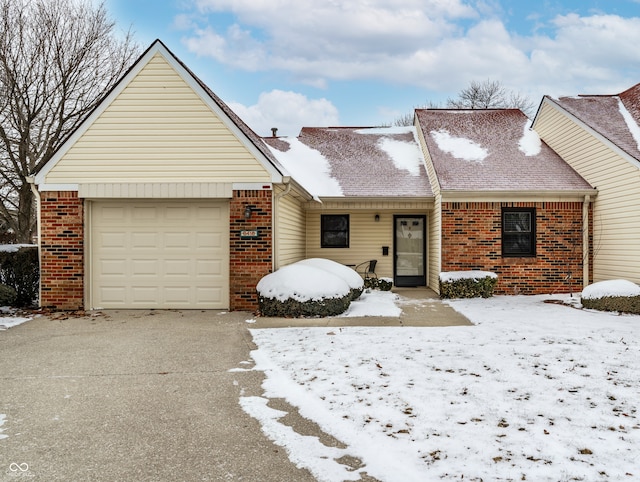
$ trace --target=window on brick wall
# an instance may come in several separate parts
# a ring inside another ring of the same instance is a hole
[[[536,215],[535,208],[502,208],[502,256],[520,257],[535,256],[536,252],[536,246],[535,225]]]
[[[349,215],[344,214],[338,215],[333,214],[331,215],[321,215],[321,248],[349,248]]]

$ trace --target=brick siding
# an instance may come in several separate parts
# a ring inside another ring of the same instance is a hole
[[[260,279],[272,270],[273,250],[272,209],[272,198],[273,192],[269,190],[235,190],[230,205],[230,310],[256,310],[258,306],[256,286]],[[242,231],[257,231],[258,236],[255,238],[242,236]],[[252,213],[249,219],[245,219],[244,213],[247,207],[251,207]]]
[[[83,237],[84,233],[83,200],[78,198],[77,192],[59,191],[61,192],[41,192],[41,298],[40,303],[42,307],[63,310],[75,310],[83,308],[84,300],[84,250]]]
[[[442,271],[480,270],[491,271],[498,274],[497,294],[542,294],[554,292],[579,292],[583,288],[582,202],[496,203],[468,202],[451,202],[442,204]],[[502,207],[536,207],[536,257],[502,257],[501,211]]]

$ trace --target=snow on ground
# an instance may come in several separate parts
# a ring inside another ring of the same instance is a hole
[[[15,310],[9,307],[0,307],[0,331],[19,325],[32,319],[31,317],[21,317],[15,315]]]
[[[640,400],[640,316],[594,312],[543,301],[551,296],[498,296],[488,299],[453,300],[446,302],[469,318],[476,326],[439,328],[374,327],[251,329],[258,350],[252,352],[256,370],[265,371],[264,397],[242,397],[241,406],[261,422],[266,434],[286,449],[293,463],[307,468],[321,481],[358,480],[363,472],[381,481],[469,480],[500,481],[637,480],[640,476],[640,425],[638,407]],[[317,438],[299,435],[278,421],[283,414],[267,407],[267,398],[285,398],[305,416],[345,444],[347,448],[327,448]],[[346,455],[361,459],[362,466],[353,470],[335,461]]]
[[[3,429],[2,428],[2,424],[3,426],[6,420],[6,415],[4,414],[0,414],[0,439],[6,438],[9,436],[2,434]]]

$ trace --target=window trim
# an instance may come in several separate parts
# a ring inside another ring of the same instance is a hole
[[[350,214],[322,214],[320,221],[320,242],[321,248],[336,249],[342,249],[349,248],[350,244]],[[326,232],[344,233],[345,243],[344,245],[338,245],[330,244],[325,242],[325,234]],[[325,219],[327,222],[329,218],[338,218],[336,217],[344,218],[346,222],[346,229],[342,230],[334,229],[325,229]]]
[[[504,257],[512,258],[519,257],[536,257],[536,207],[503,207],[501,211],[501,233],[502,255]],[[509,252],[506,250],[505,235],[511,234],[509,232],[505,232],[505,215],[509,213],[522,213],[525,212],[530,213],[531,217],[531,228],[529,233],[531,244],[531,250],[528,252]]]

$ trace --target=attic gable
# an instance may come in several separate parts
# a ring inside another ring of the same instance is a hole
[[[573,97],[562,97],[555,99],[545,96],[542,103],[549,102],[559,107],[599,135],[603,141],[611,143],[614,148],[618,149],[633,162],[640,162],[640,83],[617,95],[581,95]]]
[[[251,130],[160,42],[156,41],[142,56],[132,68],[41,171],[35,176],[41,190],[48,186],[72,189],[80,184],[103,183],[161,183],[165,182],[218,183],[282,183],[283,170]]]

